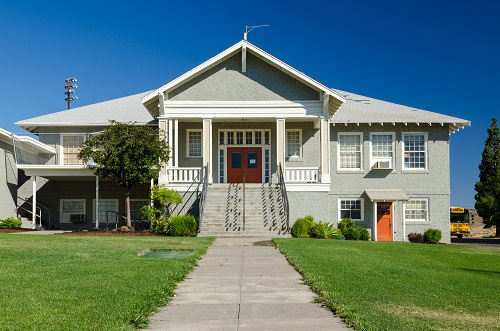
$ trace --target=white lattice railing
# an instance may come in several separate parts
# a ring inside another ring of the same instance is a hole
[[[319,167],[294,167],[292,168],[285,168],[285,178],[286,182],[314,183],[319,182]]]
[[[190,183],[194,181],[195,179],[202,180],[199,176],[201,169],[202,168],[167,168],[167,177],[169,182],[173,183],[177,182],[178,183]]]

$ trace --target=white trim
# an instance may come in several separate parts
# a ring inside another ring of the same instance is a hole
[[[201,129],[186,129],[186,158],[198,158],[198,159],[203,157],[203,130]],[[200,155],[192,156],[190,154],[190,140],[191,140],[189,135],[191,132],[196,133],[200,133],[201,138],[200,145]]]
[[[340,171],[350,172],[363,171],[363,162],[364,158],[363,153],[363,144],[364,146],[363,133],[361,132],[338,132],[337,135],[337,170]],[[358,168],[343,168],[341,167],[340,148],[340,136],[345,136],[343,135],[348,136],[346,135],[356,136],[356,135],[360,137],[360,167]]]
[[[404,202],[403,207],[403,219],[404,223],[409,224],[426,224],[430,223],[429,210],[429,200],[428,198],[414,197],[415,198],[410,198],[409,200]],[[407,219],[406,216],[407,204],[413,201],[425,201],[425,205],[426,209],[425,210],[426,215],[426,219]]]
[[[428,162],[429,157],[428,140],[428,133],[426,132],[403,132],[401,137],[402,147],[401,155],[402,159],[401,161],[402,171],[407,172],[421,171],[425,171],[429,169]],[[411,136],[414,135],[423,135],[424,137],[424,143],[425,155],[424,168],[405,168],[405,144],[404,140],[405,136]]]
[[[352,220],[358,223],[364,222],[364,198],[356,197],[341,197],[343,198],[338,198],[338,221],[342,220],[342,218],[341,213],[342,215],[341,208],[341,201],[351,200],[359,200],[361,204],[361,212],[360,219],[354,219]],[[287,189],[288,191],[288,186]]]
[[[302,129],[286,129],[285,132],[285,158],[291,159],[296,157],[301,158],[303,157],[303,148],[302,133]],[[299,150],[298,148],[299,155],[289,155],[289,146],[288,148],[289,142],[289,138],[288,133],[292,133],[293,132],[298,132],[299,136],[299,140],[298,145],[299,143]]]
[[[394,169],[395,167],[395,157],[396,153],[395,136],[395,132],[370,132],[369,149],[369,165],[370,169],[372,168],[375,163],[375,162],[382,161],[390,161],[391,168]],[[378,136],[380,135],[384,135],[391,136],[392,138],[392,157],[373,157],[373,136]]]
[[[59,217],[60,215],[59,223],[68,224],[74,224],[68,220],[69,221],[64,221],[63,216],[63,202],[66,201],[83,201],[83,208],[84,222],[85,224],[86,212],[86,199],[59,199],[60,201],[60,207],[59,212],[60,210]]]

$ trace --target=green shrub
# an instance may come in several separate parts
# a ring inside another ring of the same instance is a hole
[[[408,234],[408,240],[413,243],[424,243],[424,237],[421,233],[417,233],[411,232],[413,233]]]
[[[161,218],[153,218],[151,224],[151,231],[154,233],[159,233],[159,234],[163,233],[167,233],[169,227],[169,223],[167,219]]]
[[[293,225],[291,229],[291,233],[293,237],[298,238],[309,238],[309,231],[313,224],[314,220],[315,219],[311,216],[307,216],[303,218],[298,218]]]
[[[355,226],[355,225],[354,221],[350,218],[344,218],[338,223],[337,227],[344,236],[345,236],[349,228],[354,228]]]
[[[441,230],[429,228],[424,233],[424,241],[427,243],[432,244],[436,244],[440,241],[442,237],[442,233]]]
[[[0,220],[0,228],[8,229],[13,228],[17,228],[21,227],[22,223],[21,221],[12,217],[9,217],[9,218],[2,220]]]
[[[325,239],[327,238],[331,238],[332,235],[341,233],[340,232],[340,231],[336,229],[333,225],[326,222],[319,221],[318,223],[312,223],[314,224],[310,227],[309,232],[310,237],[317,238]]]
[[[370,239],[370,234],[368,231],[368,230],[361,226],[358,226],[356,229],[356,230],[358,233],[358,240],[367,241],[371,240]]]
[[[170,232],[172,236],[182,236],[186,237],[191,236],[196,236],[198,229],[198,223],[195,217],[186,213],[185,215],[177,215],[173,216],[170,220],[169,225]]]
[[[342,234],[344,235],[346,240],[359,240],[360,234],[357,230],[357,229],[353,227],[348,227],[350,228],[346,228],[345,233]]]
[[[341,240],[345,240],[345,239],[344,235],[340,234],[333,234],[331,237],[331,239]]]

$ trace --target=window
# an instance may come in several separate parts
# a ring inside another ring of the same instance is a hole
[[[286,130],[286,156],[289,157],[300,157],[302,156],[301,149],[302,144],[301,139],[301,130]]]
[[[428,204],[426,199],[409,199],[405,204],[405,221],[421,221],[428,222],[428,210],[427,208]]]
[[[394,149],[394,135],[390,133],[378,134],[371,134],[371,166],[373,167],[376,162],[388,162],[388,168],[392,168],[393,163]]]
[[[85,218],[85,199],[61,199],[60,202],[61,217],[60,220],[61,223],[79,223],[84,222]]]
[[[141,209],[143,206],[147,206],[151,205],[149,200],[141,199],[131,199],[130,202],[130,206],[131,218],[137,220],[141,220],[145,218],[142,215]]]
[[[346,218],[350,218],[356,221],[362,221],[363,217],[362,216],[363,212],[362,205],[362,199],[342,199],[339,201],[340,207],[340,219]]]
[[[339,134],[338,138],[339,150],[339,169],[356,170],[361,170],[361,154],[362,156],[361,134],[357,133],[353,134]]]
[[[187,154],[188,157],[202,157],[202,131],[200,130],[187,130],[188,143],[187,145],[188,149]]]
[[[404,152],[403,158],[404,160],[404,169],[426,169],[426,135],[423,133],[416,133],[414,134],[403,134]]]
[[[99,199],[99,211],[98,220],[103,223],[107,221],[110,223],[115,223],[118,219],[117,213],[118,211],[118,199]],[[97,200],[93,199],[93,214],[92,218],[95,222],[96,205],[96,201]]]
[[[80,165],[84,163],[80,160],[77,156],[85,139],[85,135],[62,135],[63,155],[63,159],[64,165]]]

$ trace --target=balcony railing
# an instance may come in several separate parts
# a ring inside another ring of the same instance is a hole
[[[291,167],[289,168],[285,168],[285,181],[289,183],[319,183],[319,167]]]
[[[189,183],[193,182],[197,178],[202,178],[200,175],[201,167],[188,167],[178,168],[166,168],[168,181],[171,183]]]

